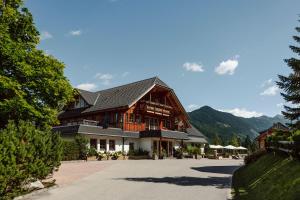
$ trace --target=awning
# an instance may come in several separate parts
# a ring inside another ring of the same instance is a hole
[[[56,131],[61,133],[63,135],[71,135],[79,133],[82,134],[91,135],[110,136],[118,137],[135,138],[139,138],[139,133],[137,132],[131,132],[123,131],[122,129],[118,128],[104,128],[100,126],[96,126],[86,125],[80,124],[82,125],[77,125],[63,126],[53,127],[53,129],[52,130],[56,132]]]
[[[178,131],[164,130],[145,130],[147,131],[142,131],[140,132],[140,136],[141,138],[154,137],[160,137],[173,139],[182,140],[188,140],[188,138],[187,133]]]
[[[229,145],[227,146],[225,146],[224,149],[233,150],[237,149],[236,148],[235,146]]]
[[[188,138],[190,138],[184,142],[191,143],[200,143],[205,144],[203,143],[208,143],[206,139],[201,137],[193,137],[189,136]]]

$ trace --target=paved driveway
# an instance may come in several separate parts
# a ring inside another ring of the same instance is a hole
[[[131,160],[125,161],[111,161],[93,162],[93,168],[97,170],[90,170],[90,175],[85,175],[79,178],[78,177],[72,181],[63,182],[59,187],[30,197],[30,199],[37,199],[70,200],[87,199],[92,200],[96,199],[107,200],[148,200],[161,199],[166,200],[170,199],[175,200],[191,200],[195,199],[216,200],[226,199],[230,188],[230,178],[234,170],[241,165],[242,161],[232,160],[211,160],[205,159],[197,160],[189,159],[187,160],[145,160],[135,161]],[[76,163],[78,173],[85,174],[81,172],[87,170],[88,164],[84,163]],[[77,171],[74,170],[74,164],[63,164],[63,167],[66,171],[70,167],[69,176]]]

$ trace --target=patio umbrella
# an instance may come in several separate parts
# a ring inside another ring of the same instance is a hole
[[[209,145],[209,148],[214,149],[223,149],[224,147],[220,145]]]
[[[231,145],[229,145],[224,147],[225,149],[234,150],[237,148]]]
[[[247,148],[240,146],[235,149],[239,150],[247,150]]]

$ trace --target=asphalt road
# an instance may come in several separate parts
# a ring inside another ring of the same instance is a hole
[[[29,199],[49,200],[79,200],[83,199],[94,200],[159,200],[192,200],[196,199],[215,200],[223,200],[227,199],[230,188],[231,177],[234,170],[238,168],[243,162],[239,160],[210,160],[206,159],[196,160],[191,159],[177,160],[142,160],[136,161],[132,160],[124,161],[97,161],[92,164],[95,169],[98,165],[100,169],[89,173],[85,176],[78,178],[74,181],[70,181],[54,189],[31,196]],[[66,162],[62,167],[73,174],[77,171],[81,173],[88,169],[88,164],[84,163],[78,163],[75,171],[73,165]],[[63,173],[59,176],[67,176],[67,173]]]

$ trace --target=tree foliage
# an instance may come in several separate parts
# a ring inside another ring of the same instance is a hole
[[[300,129],[300,120],[299,122],[300,116],[300,56],[300,47],[295,46],[291,44],[290,48],[296,55],[297,53],[298,58],[293,57],[285,60],[285,61],[290,69],[291,68],[292,72],[287,76],[279,75],[279,81],[277,82],[278,86],[284,91],[281,94],[285,100],[291,104],[293,105],[291,106],[284,106],[285,110],[285,111],[282,112],[285,117],[290,120],[294,122],[295,123],[291,123],[291,127],[296,129]],[[296,35],[292,37],[295,41],[295,42],[299,44],[300,42],[300,35]],[[300,27],[295,28],[298,34],[300,33]]]
[[[0,114],[0,127],[4,128],[10,119],[17,121],[24,120],[34,121],[37,125],[42,126],[50,124],[56,124],[58,111],[72,98],[72,88],[68,81],[64,75],[64,64],[59,61],[52,56],[45,54],[42,50],[38,50],[37,46],[40,40],[38,31],[35,26],[32,16],[28,9],[23,6],[23,0],[1,0],[0,3]]]
[[[1,154],[0,159],[0,197],[9,199],[19,194],[23,190],[22,186],[31,181],[38,179],[43,179],[57,167],[61,164],[60,163],[62,152],[62,142],[59,135],[51,132],[51,129],[45,129],[41,130],[36,128],[32,123],[28,122],[20,121],[18,125],[14,122],[10,121],[5,129],[0,130],[0,150]]]
[[[222,145],[222,143],[223,143],[221,138],[220,138],[218,134],[215,133],[213,139],[212,140],[212,144],[217,145]]]
[[[230,138],[229,144],[236,147],[240,146],[240,139],[234,134],[231,139]]]

